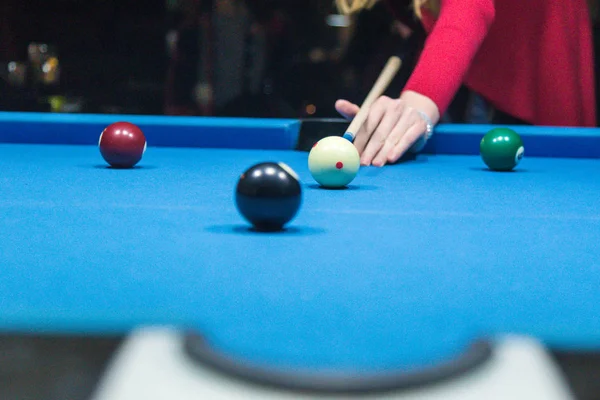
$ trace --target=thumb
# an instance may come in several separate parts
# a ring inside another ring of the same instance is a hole
[[[335,107],[338,112],[345,118],[350,120],[354,118],[359,111],[360,107],[346,100],[341,99],[335,102]]]

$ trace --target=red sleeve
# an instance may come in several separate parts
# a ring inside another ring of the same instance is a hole
[[[444,113],[461,85],[470,65],[487,33],[495,17],[494,0],[441,0],[439,16],[435,22],[429,15],[423,15],[423,23],[430,32],[415,68],[404,89],[413,91],[427,96],[439,107],[440,115]]]

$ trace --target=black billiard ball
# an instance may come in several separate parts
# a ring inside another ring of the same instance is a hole
[[[136,165],[141,159],[146,149],[146,139],[144,134],[138,126],[128,122],[117,122],[107,126],[101,134],[98,144],[101,155],[108,164],[115,168],[130,168]]]
[[[236,187],[235,196],[236,205],[239,213],[259,231],[275,231],[280,230],[296,216],[302,201],[302,190],[297,174],[288,166],[282,163],[270,162],[264,162],[252,166],[241,174]]]

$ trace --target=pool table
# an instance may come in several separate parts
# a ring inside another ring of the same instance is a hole
[[[382,168],[362,167],[354,181],[344,190],[323,190],[312,180],[307,165],[307,152],[315,141],[329,135],[343,135],[347,122],[338,120],[313,120],[23,113],[0,113],[0,278],[0,330],[8,335],[125,336],[138,341],[124,343],[95,398],[125,399],[124,383],[113,371],[126,371],[139,343],[146,343],[142,355],[177,341],[187,364],[204,367],[259,390],[282,390],[298,394],[347,396],[373,394],[406,397],[428,385],[464,378],[492,364],[500,349],[525,349],[509,369],[515,375],[525,364],[538,366],[522,373],[546,372],[538,388],[548,398],[569,398],[569,391],[544,350],[596,353],[600,345],[600,129],[513,126],[525,143],[525,158],[512,173],[488,171],[479,155],[479,142],[492,125],[439,125],[423,152]],[[281,232],[255,232],[237,212],[233,198],[236,181],[246,168],[261,161],[283,161],[295,170],[302,182],[302,206],[296,218]],[[145,132],[149,147],[137,167],[120,171],[107,167],[96,147],[101,130],[119,119],[135,123]],[[153,359],[161,373],[146,375],[147,388],[166,374],[159,358]],[[160,398],[156,387],[140,397],[147,400]]]

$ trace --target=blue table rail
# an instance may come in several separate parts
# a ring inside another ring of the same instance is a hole
[[[123,120],[139,125],[146,135],[150,146],[161,147],[188,147],[275,150],[288,150],[297,149],[304,136],[315,141],[327,135],[343,135],[347,122],[340,119],[274,119],[162,116],[80,114],[35,113],[23,112],[0,112],[0,143],[90,145],[97,144],[100,133],[108,124]],[[600,128],[507,126],[513,129],[523,137],[527,157],[600,158]],[[463,124],[441,124],[436,127],[434,135],[422,152],[428,154],[479,155],[479,143],[484,134],[496,126],[491,125]]]

